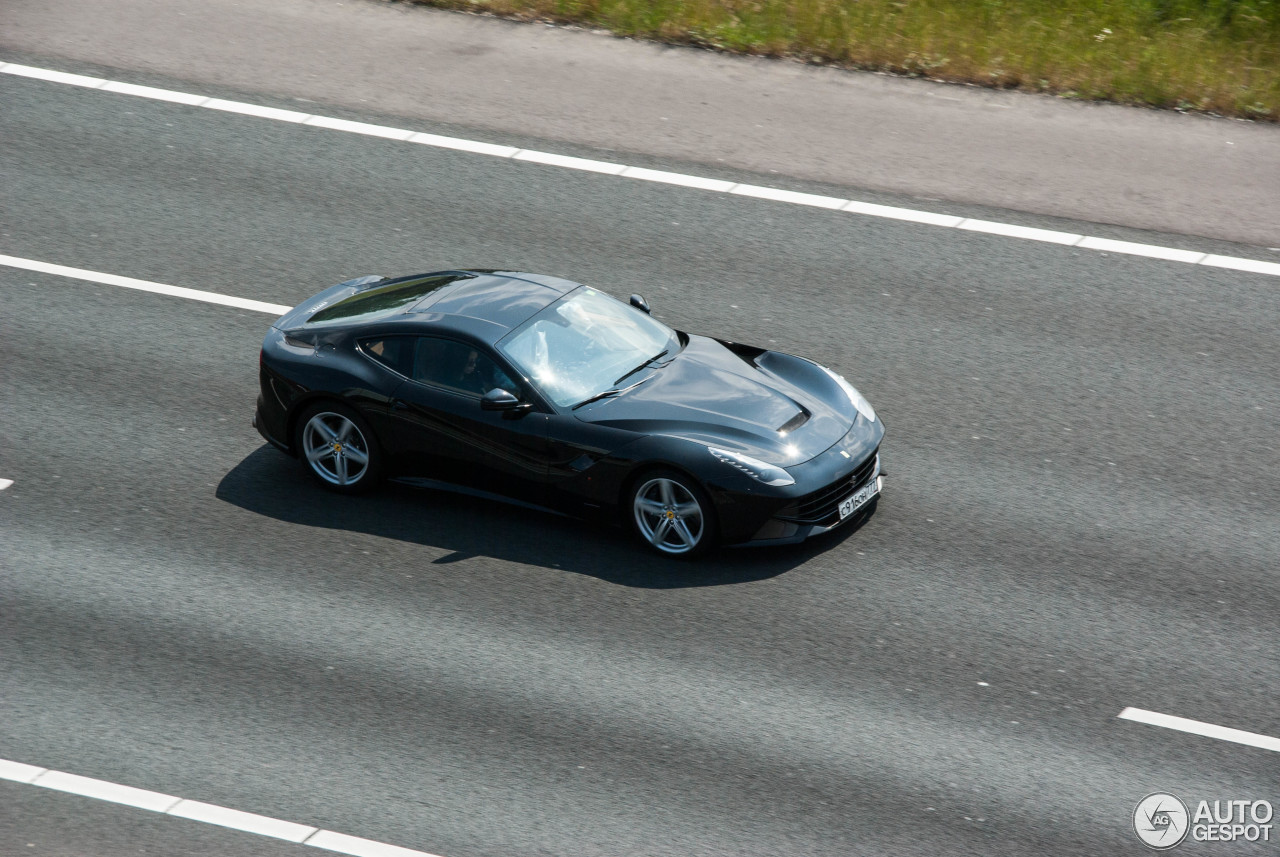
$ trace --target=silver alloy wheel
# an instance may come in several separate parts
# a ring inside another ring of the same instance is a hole
[[[342,414],[331,412],[320,412],[311,417],[303,429],[302,436],[303,453],[314,473],[328,483],[339,486],[353,486],[361,480],[368,470],[370,460],[368,443],[360,430],[352,420]]]
[[[663,476],[647,480],[635,493],[633,504],[634,517],[640,533],[653,547],[664,553],[676,555],[688,553],[696,548],[703,537],[705,526],[704,513],[696,497],[681,483]]]

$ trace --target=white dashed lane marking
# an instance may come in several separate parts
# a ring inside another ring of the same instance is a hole
[[[292,307],[204,291],[76,268],[22,258],[0,255],[0,265],[148,292],[167,295],[238,308],[259,311],[279,316],[289,311]]]
[[[1127,707],[1117,716],[1123,719],[1244,745],[1280,752],[1280,738],[1260,734],[1189,719],[1131,707]]]
[[[891,219],[1087,249],[1276,276],[1280,276],[1280,263],[1102,238],[811,194],[776,188],[757,186],[501,145],[267,107],[10,63],[0,63],[0,72],[33,79],[262,118],[545,165],[767,200],[781,203],[829,209],[867,216]]]
[[[4,490],[14,484],[14,480],[5,478],[0,478],[0,491]]]
[[[302,844],[355,857],[437,857],[424,852],[309,826],[115,783],[48,769],[0,758],[0,779],[37,786],[81,796]]]

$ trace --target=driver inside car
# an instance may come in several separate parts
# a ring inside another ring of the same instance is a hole
[[[506,374],[506,373],[489,359],[480,355],[477,350],[470,348],[455,383],[455,387],[482,395],[495,388],[501,388],[519,397],[519,388]]]

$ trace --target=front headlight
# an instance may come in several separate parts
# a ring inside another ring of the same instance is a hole
[[[877,418],[874,409],[864,396],[841,376],[827,367],[822,367],[827,374],[831,376],[846,394],[859,413],[863,415],[869,422],[874,422]]]
[[[766,463],[743,454],[716,448],[708,448],[713,456],[764,483],[771,486],[779,487],[794,484],[794,480],[784,469]]]

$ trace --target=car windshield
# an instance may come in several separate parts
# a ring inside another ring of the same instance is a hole
[[[500,342],[499,349],[558,406],[567,407],[614,388],[623,377],[677,345],[674,331],[648,315],[591,288],[582,287],[536,314]]]

